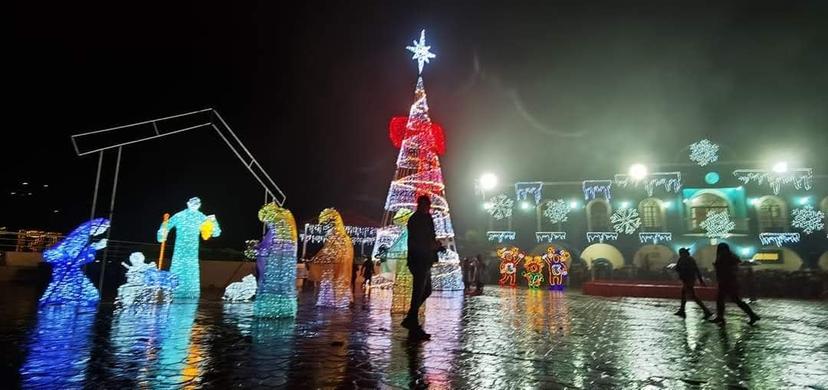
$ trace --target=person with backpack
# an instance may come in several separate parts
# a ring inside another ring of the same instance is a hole
[[[703,287],[705,284],[694,258],[690,254],[688,248],[681,248],[679,251],[679,257],[675,269],[678,274],[679,278],[682,282],[681,301],[679,310],[674,314],[682,318],[686,317],[685,309],[688,296],[703,310],[705,319],[707,319],[713,314],[695,294],[694,288],[696,278]]]

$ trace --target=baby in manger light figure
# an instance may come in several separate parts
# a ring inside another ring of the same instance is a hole
[[[547,265],[548,274],[549,290],[559,291],[563,291],[564,287],[564,281],[568,273],[568,269],[567,265],[571,257],[568,251],[554,246],[550,246],[542,257]]]
[[[116,305],[146,304],[153,304],[170,303],[172,300],[172,294],[177,284],[177,278],[169,272],[157,269],[155,263],[151,262],[145,262],[145,256],[140,252],[133,252],[129,258],[129,263],[122,263],[122,266],[127,269],[126,274],[127,281],[118,288],[118,294],[116,300]]]

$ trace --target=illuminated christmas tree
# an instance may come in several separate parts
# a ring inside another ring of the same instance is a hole
[[[389,135],[394,146],[400,149],[396,164],[396,171],[387,196],[383,226],[377,237],[377,248],[384,244],[388,246],[400,232],[392,223],[394,214],[402,208],[416,209],[416,199],[420,196],[425,195],[431,198],[433,216],[437,237],[448,250],[441,256],[441,264],[436,265],[433,271],[434,289],[462,289],[459,266],[455,267],[459,260],[456,250],[448,203],[445,196],[445,189],[439,158],[445,151],[444,133],[441,126],[431,121],[428,112],[427,98],[421,74],[415,86],[415,101],[411,106],[408,117],[400,116],[392,118],[389,125]],[[414,45],[406,48],[414,53],[413,59],[418,61],[420,73],[424,64],[436,56],[429,52],[430,46],[425,46],[425,36],[423,30],[419,42],[414,40]]]

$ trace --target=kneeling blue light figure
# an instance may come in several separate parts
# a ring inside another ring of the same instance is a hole
[[[81,267],[95,260],[96,251],[105,248],[107,243],[107,239],[94,240],[110,228],[110,220],[103,218],[96,218],[82,224],[75,229],[61,241],[43,252],[43,259],[52,266],[52,272],[49,284],[39,301],[39,305],[66,304],[85,306],[94,306],[100,301],[100,294],[89,279],[85,276]]]

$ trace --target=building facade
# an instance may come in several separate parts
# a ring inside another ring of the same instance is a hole
[[[666,272],[665,267],[676,260],[679,247],[689,248],[703,269],[711,270],[718,242],[726,242],[741,259],[753,260],[754,270],[796,271],[810,269],[828,270],[828,239],[826,232],[828,209],[828,179],[809,168],[788,168],[786,163],[768,169],[742,168],[725,164],[710,163],[705,165],[683,164],[680,169],[663,170],[656,166],[653,172],[617,174],[574,182],[521,181],[501,190],[499,199],[492,198],[485,206],[490,215],[488,239],[494,246],[516,245],[529,252],[539,252],[549,245],[563,246],[599,277],[621,274],[631,276]]]

